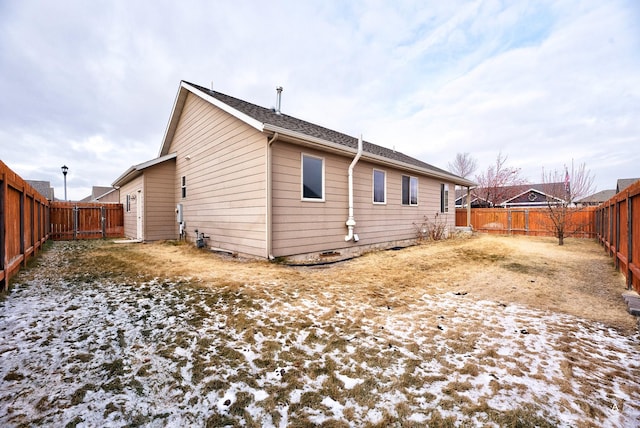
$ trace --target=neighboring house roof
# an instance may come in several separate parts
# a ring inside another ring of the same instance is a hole
[[[606,189],[608,190],[603,190],[595,193],[579,200],[575,203],[587,203],[591,204],[598,203],[598,204],[606,201],[613,197],[616,193],[616,189]]]
[[[181,112],[189,92],[202,98],[260,131],[289,137],[296,140],[321,147],[325,150],[331,150],[355,154],[358,146],[358,139],[348,135],[266,108],[184,81],[182,81],[174,105],[170,121],[165,132],[159,156],[168,156],[168,151],[180,117]],[[363,157],[375,161],[389,163],[405,169],[412,169],[428,175],[448,180],[456,184],[466,186],[476,186],[475,182],[462,178],[444,170],[394,150],[363,141]]]
[[[100,186],[92,186],[92,194],[80,200],[80,202],[87,202],[98,201],[104,197],[117,190],[112,187]]]
[[[24,180],[37,191],[49,200],[54,200],[54,190],[51,186],[50,181],[32,180]]]
[[[167,161],[176,158],[177,154],[173,153],[167,155],[156,158],[139,164],[132,166],[128,169],[119,177],[112,183],[112,187],[117,188],[123,185],[142,174],[143,170],[150,167]]]
[[[548,200],[554,200],[558,202],[563,202],[566,195],[565,185],[562,181],[555,183],[547,183],[527,184],[511,186],[504,186],[493,189],[492,193],[500,196],[499,201],[494,206],[512,206],[516,205],[525,206],[546,205]],[[472,203],[477,200],[486,201],[482,188],[471,189]],[[456,200],[461,199],[461,204],[466,204],[466,190],[456,191]]]
[[[628,178],[626,179],[619,179],[617,180],[616,193],[618,193],[631,185],[637,181],[640,180],[640,178]]]

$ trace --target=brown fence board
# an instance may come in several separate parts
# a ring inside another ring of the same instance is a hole
[[[10,279],[28,259],[36,254],[48,237],[48,217],[49,203],[45,197],[39,193],[0,160],[0,290],[6,290]]]
[[[628,288],[640,292],[640,181],[632,185],[598,207],[596,212],[595,227],[598,239],[610,256],[614,257],[616,267],[625,275]]]
[[[471,224],[474,230],[487,233],[506,234],[517,234],[533,236],[555,236],[555,231],[553,223],[550,219],[548,209],[542,208],[471,208]],[[596,207],[586,207],[584,208],[569,209],[567,213],[565,236],[588,238],[597,237],[594,224]],[[456,226],[466,226],[467,216],[467,209],[456,209]]]
[[[50,210],[50,235],[53,240],[93,239],[117,237],[124,237],[124,213],[122,204],[116,203],[65,202],[52,202]]]

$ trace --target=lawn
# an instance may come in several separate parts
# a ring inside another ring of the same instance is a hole
[[[426,244],[397,251],[378,252],[335,265],[297,267],[233,258],[173,242],[123,245],[107,241],[55,242],[13,280],[13,291],[0,302],[0,380],[0,426],[330,426],[535,426],[610,427],[640,425],[640,342],[636,319],[626,313],[621,296],[625,282],[595,241],[569,239],[559,248],[551,238],[479,236]]]

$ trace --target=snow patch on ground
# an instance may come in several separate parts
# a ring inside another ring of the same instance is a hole
[[[602,427],[640,426],[640,351],[638,337],[625,337],[606,327],[570,316],[537,311],[514,305],[505,306],[447,293],[421,296],[404,310],[368,307],[365,302],[347,302],[325,293],[336,304],[329,307],[299,296],[284,302],[276,295],[247,303],[227,290],[200,288],[159,279],[147,282],[72,281],[41,275],[36,268],[17,277],[12,292],[0,304],[0,426],[34,425],[63,426],[70,423],[92,426],[146,425],[151,427],[246,423],[280,427],[301,422],[315,424],[338,420],[352,425],[376,424],[393,417],[426,425],[434,412],[461,422],[490,426],[500,425],[481,409],[470,415],[462,411],[479,403],[496,412],[506,412],[536,404],[533,413],[564,427],[595,423]],[[56,263],[56,248],[42,255],[43,263]]]

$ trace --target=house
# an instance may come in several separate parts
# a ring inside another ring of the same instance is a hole
[[[243,255],[260,257],[317,258],[327,254],[347,256],[375,248],[387,248],[413,243],[417,235],[416,225],[436,216],[450,228],[455,227],[453,190],[456,185],[470,187],[476,183],[406,155],[285,114],[280,111],[280,90],[277,109],[268,109],[182,80],[179,88],[157,158],[131,167],[113,182],[125,209],[125,236],[147,241],[184,238],[199,245]]]
[[[112,187],[100,186],[92,186],[92,194],[80,200],[80,202],[91,202],[114,203],[118,203],[120,202],[118,190]]]
[[[55,200],[54,193],[54,189],[51,185],[49,181],[35,180],[24,180],[42,195],[50,201]]]
[[[618,193],[622,191],[637,181],[640,180],[640,178],[628,178],[626,179],[619,179],[617,180],[616,193]]]
[[[576,201],[575,202],[577,206],[596,206],[612,198],[616,193],[616,189],[609,189],[600,191],[588,196]]]
[[[480,188],[471,189],[471,208],[477,208],[498,207],[502,208],[525,207],[545,207],[549,204],[560,204],[565,202],[566,194],[565,184],[561,182],[549,183],[528,184],[496,187],[487,190]],[[467,203],[466,191],[456,191],[455,207],[460,208],[466,207]],[[490,201],[491,199],[497,201],[494,206]]]

